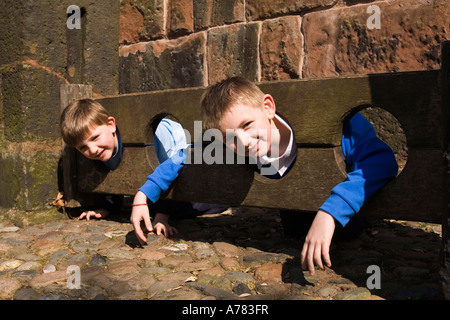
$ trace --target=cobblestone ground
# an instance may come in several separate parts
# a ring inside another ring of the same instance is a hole
[[[411,222],[369,219],[366,231],[355,240],[333,242],[331,250],[333,266],[312,276],[300,268],[301,239],[286,238],[283,234],[279,214],[276,210],[249,208],[232,208],[223,213],[174,222],[179,231],[177,236],[169,239],[150,233],[146,247],[139,246],[127,213],[113,220],[90,220],[64,219],[20,228],[6,221],[0,221],[0,298],[19,300],[39,299],[44,300],[78,299],[137,300],[218,300],[231,299],[254,300],[308,299],[321,300],[374,299],[442,299],[438,284],[439,257],[441,225]],[[368,289],[368,283],[377,285],[381,288]]]

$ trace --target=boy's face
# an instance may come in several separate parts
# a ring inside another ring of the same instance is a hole
[[[107,161],[111,158],[114,153],[117,146],[117,140],[114,134],[116,131],[115,119],[112,117],[108,117],[108,124],[91,127],[90,131],[83,140],[76,145],[76,149],[82,153],[86,158],[93,160],[99,160],[103,162]]]
[[[232,149],[236,153],[243,156],[260,157],[269,154],[271,150],[271,144],[273,137],[273,129],[272,120],[275,115],[275,106],[273,99],[270,95],[265,95],[263,107],[257,107],[240,104],[232,106],[224,115],[221,121],[220,129],[226,138],[226,145]]]

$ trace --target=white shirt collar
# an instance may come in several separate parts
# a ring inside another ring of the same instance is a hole
[[[269,157],[265,155],[257,159],[257,165],[259,169],[263,175],[272,175],[278,173],[281,177],[291,165],[295,159],[297,154],[297,150],[293,132],[290,126],[280,116],[276,114],[275,116],[278,121],[284,126],[289,129],[290,134],[289,143],[284,153],[278,157]],[[270,164],[270,168],[265,168],[269,166]]]

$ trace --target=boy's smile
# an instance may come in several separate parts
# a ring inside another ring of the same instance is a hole
[[[117,139],[115,134],[116,130],[115,121],[113,117],[109,117],[107,125],[102,125],[96,126],[91,128],[89,132],[84,139],[77,144],[76,149],[82,153],[86,158],[93,160],[98,160],[104,162],[108,161],[113,155],[117,147]]]

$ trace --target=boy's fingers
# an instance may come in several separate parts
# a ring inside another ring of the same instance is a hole
[[[306,241],[305,243],[302,250],[301,257],[301,264],[303,269],[308,269],[311,275],[315,274],[314,273],[314,265],[312,260],[313,258],[313,251],[309,244]],[[312,269],[311,267],[312,264]]]
[[[314,250],[312,249],[310,249],[308,255],[307,261],[308,265],[308,269],[311,275],[313,275],[315,274],[314,261]]]
[[[146,228],[149,232],[153,232],[153,227],[151,222],[150,217],[149,215],[144,215],[144,223]]]
[[[306,259],[308,247],[306,243],[305,243],[302,250],[301,255],[301,265],[303,269],[306,269],[307,266]]]
[[[140,225],[140,221],[132,220],[133,227],[136,235],[141,245],[145,244],[146,240],[146,238],[142,230]]]
[[[142,231],[140,227],[140,226],[136,228],[135,227],[135,232],[138,239],[141,244],[141,245],[145,244],[146,240],[145,234]]]
[[[314,254],[314,261],[319,268],[323,270],[324,269],[322,261],[322,254],[321,245],[319,244],[315,247]]]
[[[314,275],[314,260],[313,262],[314,256],[314,246],[308,246],[305,258],[306,261],[305,262],[306,266],[304,267],[307,267],[311,275]]]
[[[331,261],[329,253],[329,247],[327,246],[326,245],[323,249],[323,259],[327,267],[331,267]]]

